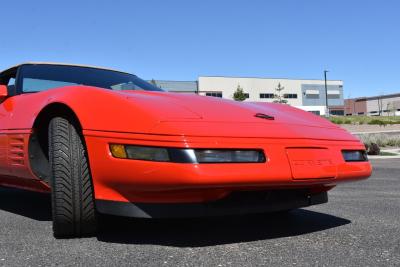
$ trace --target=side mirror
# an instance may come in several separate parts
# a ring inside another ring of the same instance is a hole
[[[8,89],[6,85],[0,85],[0,101],[4,100],[8,95]]]

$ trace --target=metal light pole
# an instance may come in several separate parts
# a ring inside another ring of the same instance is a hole
[[[329,72],[328,70],[324,70],[324,74],[325,86],[325,99],[326,101],[327,117],[330,117],[330,113],[328,103],[328,98],[327,83],[327,72]]]

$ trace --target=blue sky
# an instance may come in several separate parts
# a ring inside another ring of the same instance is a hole
[[[0,70],[24,61],[51,61],[97,65],[116,68],[134,73],[146,79],[194,80],[200,75],[306,78],[323,78],[323,69],[330,70],[327,78],[344,80],[345,97],[367,96],[382,93],[386,94],[400,92],[400,1],[290,0],[202,0],[196,1],[192,0],[100,1],[70,0],[60,1],[5,1],[1,2]]]

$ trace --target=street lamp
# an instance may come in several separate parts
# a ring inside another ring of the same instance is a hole
[[[327,117],[331,116],[330,115],[330,113],[328,103],[328,97],[327,82],[327,72],[329,72],[328,70],[324,70],[324,74],[325,86],[325,97],[326,103]]]

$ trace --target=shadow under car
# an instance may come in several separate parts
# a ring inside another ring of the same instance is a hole
[[[319,212],[302,209],[298,209],[288,212],[283,212],[234,216],[168,219],[141,219],[102,215],[99,226],[100,230],[96,236],[99,241],[103,242],[129,244],[147,244],[182,247],[197,247],[254,241],[301,235],[333,228],[349,224],[350,220]],[[0,209],[12,213],[39,221],[51,221],[51,206],[50,195],[8,188],[0,188]]]

